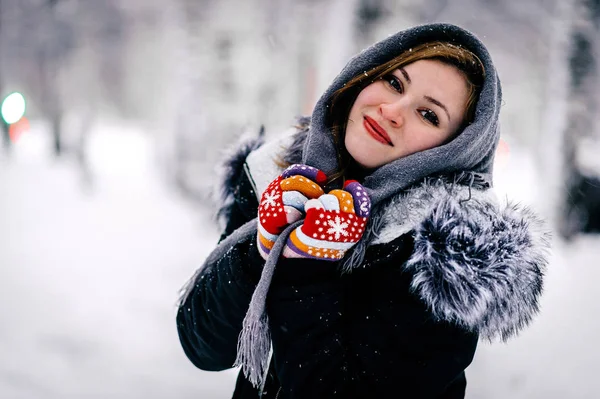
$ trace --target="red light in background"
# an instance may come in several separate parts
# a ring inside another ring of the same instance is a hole
[[[15,143],[23,133],[25,133],[30,130],[30,125],[28,120],[26,117],[22,117],[20,120],[10,125],[9,126],[9,135],[11,142]]]

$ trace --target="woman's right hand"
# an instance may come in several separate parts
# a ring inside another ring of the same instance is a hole
[[[311,166],[300,164],[294,164],[284,170],[282,174],[272,181],[261,196],[258,211],[258,231],[257,242],[259,251],[262,257],[266,259],[278,236],[288,225],[304,217],[304,205],[308,200],[318,198],[324,194],[322,186],[327,180],[326,175],[321,171]]]

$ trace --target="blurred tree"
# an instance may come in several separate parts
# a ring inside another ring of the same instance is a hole
[[[57,78],[65,59],[75,47],[75,32],[71,23],[60,18],[56,11],[57,0],[49,0],[44,4],[32,4],[30,9],[31,15],[37,22],[37,28],[29,44],[33,52],[32,57],[38,68],[39,79],[38,83],[40,92],[39,105],[45,115],[49,119],[53,138],[53,151],[56,156],[60,156],[63,150],[62,132],[62,125],[64,110],[64,103],[60,93],[59,83]]]
[[[568,56],[569,80],[569,88],[567,104],[567,117],[566,128],[563,134],[564,178],[564,190],[562,195],[559,230],[563,238],[570,239],[577,233],[600,232],[600,170],[594,170],[586,165],[581,153],[584,143],[589,143],[589,138],[598,142],[600,130],[598,119],[599,109],[598,93],[600,89],[600,72],[598,68],[600,45],[600,0],[575,0],[570,40],[570,52]]]
[[[179,189],[189,197],[202,199],[210,192],[212,181],[203,177],[208,173],[213,175],[215,162],[222,157],[222,149],[227,147],[246,130],[257,134],[261,124],[266,125],[268,131],[289,127],[293,122],[293,117],[302,111],[304,96],[312,96],[312,85],[302,86],[310,78],[311,62],[315,54],[312,39],[318,32],[311,10],[322,8],[324,3],[309,1],[275,0],[252,0],[245,2],[231,0],[215,1],[179,0],[170,14],[170,24],[176,31],[173,89],[177,94],[172,129],[173,136],[169,148],[169,169]],[[312,50],[306,51],[307,46],[313,46]]]
[[[53,138],[53,152],[60,156],[65,150],[65,117],[69,111],[84,108],[97,110],[102,104],[115,103],[118,109],[124,108],[118,103],[127,97],[122,95],[123,45],[126,24],[117,5],[120,0],[89,1],[85,0],[2,0],[2,12],[0,16],[2,32],[2,76],[4,84],[25,92],[31,104],[30,111],[33,115],[49,121]]]
[[[379,24],[386,11],[383,0],[360,0],[356,11],[357,21],[357,31],[363,35],[368,37],[371,32],[372,32],[373,28]]]
[[[3,38],[2,31],[3,26],[2,21],[3,0],[0,0],[0,99],[4,98],[3,81],[3,62],[4,54],[2,54],[2,36]],[[8,126],[0,116],[0,136],[2,137],[3,147],[7,153],[10,149],[11,144],[9,136]]]
[[[60,155],[62,149],[61,138],[61,126],[62,104],[56,77],[62,63],[66,56],[73,50],[75,43],[75,33],[69,22],[56,17],[55,6],[60,2],[48,0],[39,1],[33,0],[3,0],[1,14],[3,34],[3,45],[2,52],[8,56],[3,65],[4,79],[8,78],[11,86],[22,86],[25,90],[32,103],[37,105],[37,109],[50,120],[53,134],[54,151],[56,155]]]

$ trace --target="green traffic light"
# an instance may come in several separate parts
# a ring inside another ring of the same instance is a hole
[[[17,92],[13,92],[6,97],[3,101],[0,109],[0,113],[4,121],[9,125],[14,123],[20,120],[25,113],[26,105],[25,100],[22,94]]]

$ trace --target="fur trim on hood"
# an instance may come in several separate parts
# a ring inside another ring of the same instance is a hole
[[[230,218],[232,206],[235,200],[235,192],[238,178],[242,175],[245,163],[249,154],[264,144],[264,127],[261,127],[257,135],[253,135],[250,131],[245,133],[229,148],[224,152],[223,156],[224,162],[218,166],[214,185],[212,191],[213,203],[217,206],[216,218],[221,224],[225,223]]]
[[[428,306],[435,317],[461,325],[470,330],[477,331],[483,339],[491,340],[498,338],[505,341],[527,326],[539,309],[539,298],[542,292],[543,279],[548,261],[550,236],[541,219],[529,208],[512,203],[500,205],[482,190],[474,190],[469,200],[466,192],[469,188],[451,189],[441,184],[428,182],[413,190],[405,198],[405,204],[397,215],[404,214],[413,222],[414,252],[403,267],[412,274],[411,288]],[[382,232],[388,238],[402,233],[409,227],[397,218],[386,226]],[[419,203],[417,207],[410,205]]]

